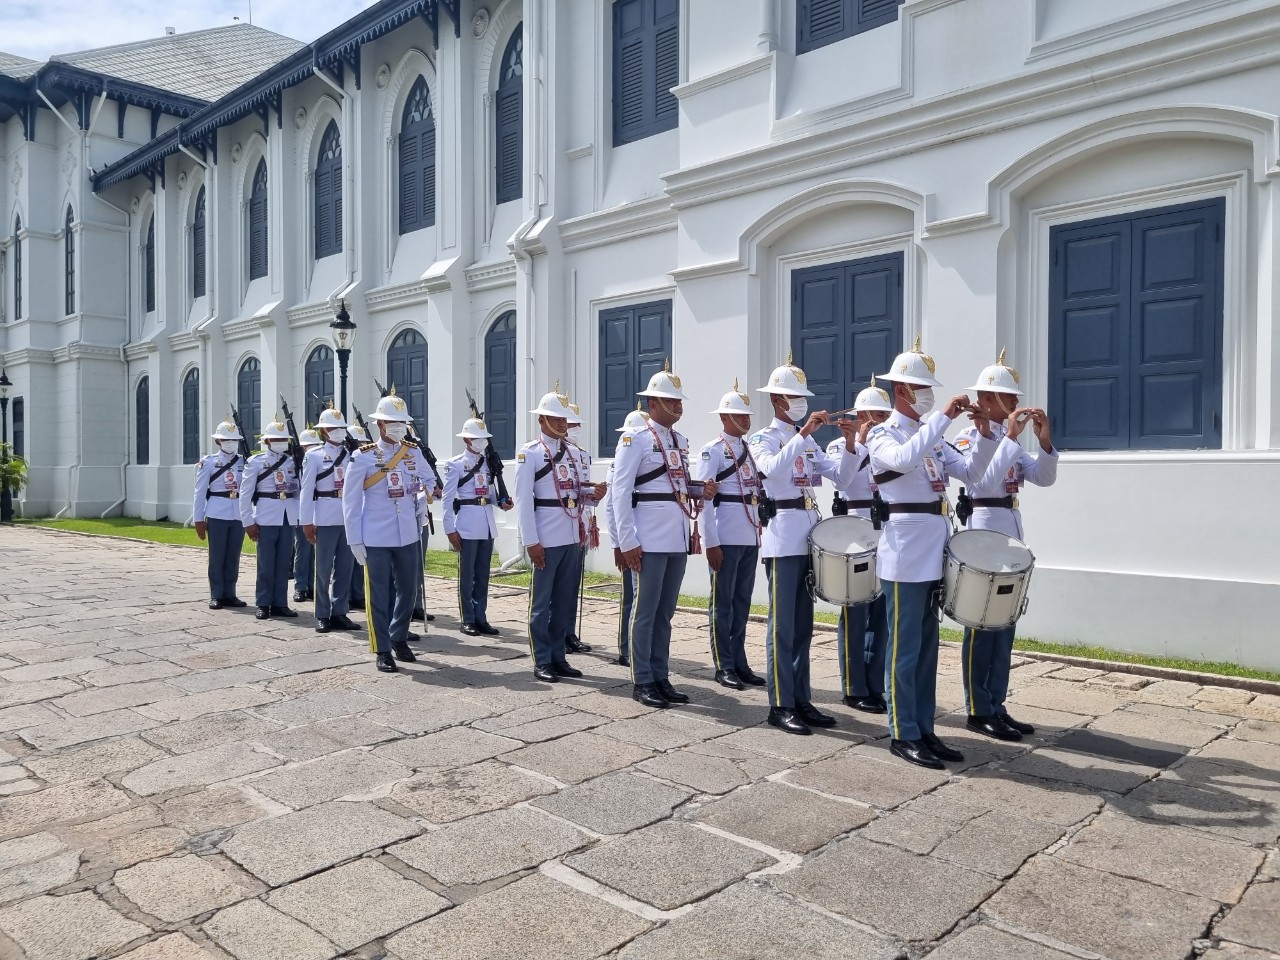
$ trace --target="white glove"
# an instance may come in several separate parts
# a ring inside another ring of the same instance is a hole
[[[357,564],[363,566],[367,565],[367,553],[365,545],[360,543],[352,543],[348,545]]]

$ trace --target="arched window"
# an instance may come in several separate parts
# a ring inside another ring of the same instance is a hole
[[[305,406],[306,418],[309,423],[316,423],[321,413],[334,398],[334,356],[331,347],[322,345],[316,347],[307,358],[304,368]]]
[[[135,460],[137,465],[149,465],[149,377],[145,376],[138,381],[135,393],[135,443],[136,451]]]
[[[246,431],[254,431],[261,423],[261,368],[258,358],[249,357],[241,366],[237,376],[237,407]]]
[[[23,268],[21,239],[22,223],[19,215],[15,219],[12,243],[13,257],[13,275],[14,293],[13,297],[14,309],[14,320],[20,320],[22,316],[22,278]]]
[[[486,334],[484,344],[485,383],[484,411],[486,423],[493,437],[491,443],[502,458],[509,459],[515,456],[516,355],[516,313],[509,310],[495,321]]]
[[[191,464],[198,462],[200,454],[199,370],[192,368],[185,377],[182,386],[182,442],[183,464]]]
[[[415,430],[420,437],[426,439],[427,411],[426,380],[427,362],[427,346],[425,338],[417,330],[409,329],[397,336],[389,349],[387,359],[387,387],[394,386],[398,396],[404,399],[413,418]]]
[[[197,197],[192,229],[192,260],[193,298],[205,297],[206,289],[206,224],[205,189],[202,185]]]
[[[342,150],[340,134],[336,121],[331,120],[322,137],[314,177],[315,254],[316,260],[341,252],[343,247],[342,210]]]
[[[259,161],[253,180],[249,204],[249,224],[248,239],[249,277],[251,281],[268,275],[268,241],[267,166],[264,158]]]
[[[399,227],[401,235],[434,225],[436,193],[436,130],[428,88],[425,79],[419,76],[412,88],[405,106],[399,140],[399,178],[400,190]]]
[[[145,298],[145,308],[147,313],[155,312],[156,306],[155,238],[155,219],[153,214],[149,221],[144,250]]]
[[[495,102],[496,144],[496,203],[502,203],[520,198],[522,194],[522,154],[523,132],[522,102],[523,92],[523,24],[516,27],[505,49],[501,63],[499,81]]]
[[[74,219],[72,207],[68,206],[64,223],[64,285],[65,305],[64,314],[69,315],[74,314],[76,301],[75,294],[75,241],[73,227]]]

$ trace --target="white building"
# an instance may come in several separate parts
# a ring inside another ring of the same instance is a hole
[[[556,379],[585,408],[594,453],[605,459],[636,390],[668,353],[691,398],[683,429],[699,443],[718,426],[708,412],[736,378],[754,386],[793,349],[825,403],[843,405],[917,333],[949,389],[960,390],[1006,345],[1033,402],[1051,410],[1063,455],[1058,486],[1022,498],[1038,569],[1025,634],[1280,667],[1271,612],[1280,602],[1280,347],[1274,316],[1280,296],[1280,2],[1244,0],[385,0],[310,45],[264,53],[256,73],[198,92],[223,65],[170,59],[171,91],[212,103],[163,102],[116,116],[117,80],[104,66],[102,87],[42,98],[29,77],[51,68],[0,59],[0,208],[18,228],[4,243],[3,361],[23,405],[25,450],[33,465],[25,512],[189,517],[190,466],[231,402],[259,424],[276,412],[278,392],[308,412],[337,392],[328,326],[340,297],[360,327],[351,366],[351,401],[372,408],[374,376],[393,380],[443,457],[474,390],[507,456],[534,428],[526,412]],[[706,592],[705,570],[693,562],[686,589]]]

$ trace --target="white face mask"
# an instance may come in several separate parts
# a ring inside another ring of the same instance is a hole
[[[787,414],[790,420],[794,423],[799,423],[804,420],[808,412],[808,402],[806,398],[801,397],[789,401],[787,407]]]
[[[228,454],[233,454],[237,452],[239,444],[239,442],[234,440],[223,440],[219,442],[219,447],[222,452]]]
[[[467,442],[473,453],[480,454],[486,453],[489,443],[486,438],[469,439]]]
[[[284,453],[288,448],[288,440],[270,440],[268,443],[268,449],[273,453]]]
[[[915,401],[909,405],[918,417],[924,417],[934,409],[935,403],[933,389],[928,387],[921,387],[915,389]]]
[[[385,435],[389,440],[398,442],[403,440],[407,436],[408,424],[391,422],[392,423],[383,423],[383,431]]]
[[[581,429],[581,425],[569,425],[567,432],[567,438],[574,442],[576,444],[579,438]]]
[[[328,438],[330,443],[341,444],[346,440],[348,435],[346,430],[336,428],[328,431]]]

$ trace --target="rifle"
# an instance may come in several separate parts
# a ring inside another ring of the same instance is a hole
[[[511,503],[511,498],[503,476],[504,466],[503,461],[498,455],[491,441],[486,448],[485,456],[486,464],[497,488],[498,504]],[[483,414],[478,408],[474,398],[468,388],[466,393],[472,413],[477,420],[483,421]]]
[[[251,456],[251,448],[249,442],[248,435],[245,430],[238,412],[233,404],[230,408],[232,420],[238,432],[241,436],[239,443],[240,454],[246,462]]]
[[[374,435],[369,431],[365,417],[353,403],[352,408],[355,414],[357,424],[371,441],[375,439]]]
[[[407,436],[408,441],[418,448],[428,463],[435,478],[439,479],[440,475],[437,465],[438,459],[423,439],[419,437],[414,429],[412,421],[409,422]],[[434,534],[434,520],[429,508],[430,498],[427,500],[427,523],[429,534]],[[379,391],[381,397],[386,397],[389,392],[379,380],[375,378],[375,385]]]
[[[282,393],[280,397],[282,409],[286,419],[286,423],[291,440],[291,452],[297,474],[301,478],[303,453],[298,432],[294,422],[293,416]]]

